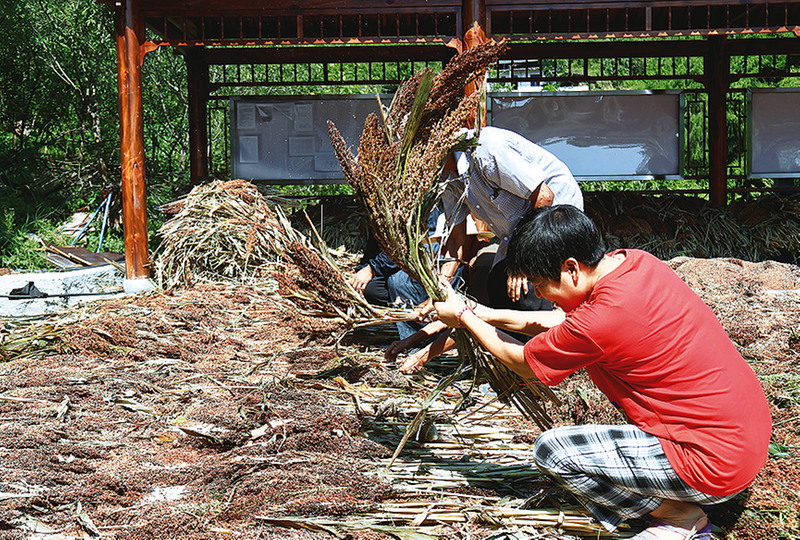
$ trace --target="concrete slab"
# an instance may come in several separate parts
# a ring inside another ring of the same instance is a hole
[[[78,269],[53,272],[27,273],[17,273],[0,276],[0,317],[30,317],[60,311],[80,303],[124,294],[123,287],[125,276],[119,269],[111,265],[100,265]],[[31,282],[41,292],[49,296],[42,298],[12,299],[8,298],[12,290],[24,287]]]

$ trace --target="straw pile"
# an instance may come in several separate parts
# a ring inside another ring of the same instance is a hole
[[[207,184],[196,187],[185,197],[162,207],[163,213],[174,216],[157,231],[162,241],[156,261],[156,276],[160,287],[169,288],[181,285],[189,286],[198,281],[221,281],[236,280],[247,281],[256,277],[259,269],[279,262],[286,247],[285,235],[265,199],[252,184],[241,180],[226,182],[217,180]]]
[[[331,140],[346,179],[365,208],[370,226],[378,243],[399,267],[421,284],[432,299],[441,300],[446,296],[426,247],[427,233],[426,219],[443,190],[442,171],[449,152],[466,146],[460,131],[469,119],[482,117],[483,73],[504,52],[505,44],[488,41],[455,56],[437,76],[425,69],[401,85],[387,110],[381,109],[381,118],[372,113],[365,122],[357,157],[353,155],[333,122],[328,123]],[[420,412],[408,427],[406,436],[397,448],[396,458],[409,436],[423,423],[427,409],[438,394],[470,370],[476,381],[484,377],[504,402],[513,404],[543,429],[553,424],[541,402],[548,400],[558,403],[556,396],[542,384],[526,382],[493,357],[465,330],[457,329],[454,333],[460,360],[458,367],[436,387]],[[463,95],[467,84],[475,84],[477,90],[468,96]]]
[[[610,248],[637,248],[644,249],[665,261],[680,256],[704,258],[729,257],[755,262],[770,259],[776,259],[797,264],[800,256],[800,199],[765,195],[751,201],[736,201],[726,207],[714,207],[704,200],[696,197],[673,195],[655,197],[619,191],[593,193],[586,196],[586,211],[603,233]]]
[[[271,290],[313,307],[318,314],[341,317],[349,323],[355,318],[374,318],[377,312],[346,281],[321,242],[316,248],[301,234],[294,230],[278,206],[272,208],[254,185],[243,180],[217,181],[195,187],[186,197],[163,207],[165,213],[175,215],[158,230],[162,240],[155,266],[158,283],[163,288],[190,286],[198,282],[213,282],[268,283]]]

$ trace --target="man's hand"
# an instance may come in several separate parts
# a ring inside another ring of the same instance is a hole
[[[401,340],[397,340],[391,343],[387,348],[384,353],[385,359],[392,362],[396,361],[397,356],[407,350],[411,346],[408,342],[408,338]]]
[[[512,301],[517,302],[522,298],[522,296],[528,293],[528,282],[527,278],[519,276],[509,276],[507,280],[507,294]]]
[[[458,315],[466,305],[463,299],[457,294],[449,283],[443,282],[446,293],[446,297],[444,301],[437,302],[433,303],[439,320],[451,327],[456,328],[462,326],[458,320]]]
[[[367,285],[376,275],[373,269],[370,265],[367,265],[358,271],[350,278],[349,283],[358,293],[363,293]]]
[[[408,356],[399,367],[399,371],[405,374],[412,374],[420,370],[422,367],[429,359],[430,346],[427,346],[413,354]]]
[[[429,298],[426,300],[417,307],[417,317],[418,321],[423,322],[429,322],[437,319],[436,309],[432,300]]]

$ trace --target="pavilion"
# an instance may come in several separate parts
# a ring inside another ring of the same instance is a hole
[[[707,150],[705,171],[711,203],[726,205],[729,196],[728,117],[732,83],[740,79],[795,75],[800,69],[800,0],[780,1],[748,0],[726,1],[673,0],[629,1],[605,0],[295,0],[291,2],[243,0],[97,0],[115,9],[120,104],[122,185],[127,280],[133,283],[148,278],[146,186],[141,68],[147,53],[163,46],[175,47],[187,61],[192,181],[209,177],[208,132],[208,103],[230,87],[353,83],[398,84],[372,67],[355,81],[343,81],[335,67],[350,63],[374,65],[403,62],[443,63],[455,53],[447,44],[477,24],[489,38],[508,40],[509,48],[494,77],[498,82],[558,82],[583,83],[630,80],[674,80],[699,82]],[[275,78],[253,66],[284,65]],[[297,71],[312,64],[323,67],[299,81]],[[226,66],[224,78],[210,78],[210,66]],[[745,59],[732,68],[732,58]],[[762,34],[766,39],[749,39]]]

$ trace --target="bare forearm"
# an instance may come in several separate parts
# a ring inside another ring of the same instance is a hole
[[[442,250],[442,256],[448,261],[442,264],[439,274],[449,280],[455,275],[465,258],[465,254],[468,250],[472,241],[466,233],[466,221],[462,221],[453,228]]]
[[[543,181],[534,191],[530,197],[533,208],[540,208],[552,205],[554,200],[554,192]]]
[[[431,343],[430,348],[429,357],[434,358],[440,355],[445,352],[451,350],[455,345],[455,341],[452,339],[450,331],[449,333],[443,334]]]
[[[489,324],[507,331],[521,333],[530,336],[534,336],[564,322],[564,314],[560,311],[523,311],[491,308],[479,304],[474,309],[476,315]]]
[[[469,330],[476,339],[493,355],[510,369],[522,377],[529,379],[536,379],[536,376],[526,361],[524,355],[524,345],[517,340],[483,320],[473,310],[466,310],[461,316],[460,321],[463,327]]]

